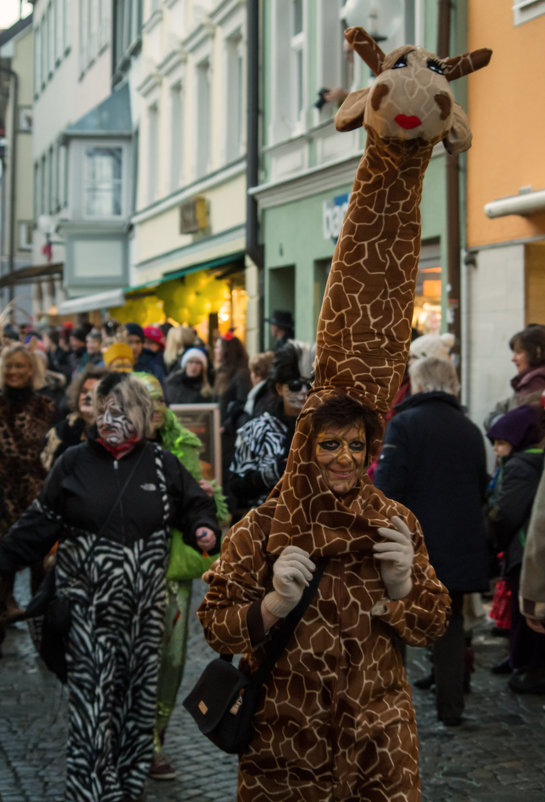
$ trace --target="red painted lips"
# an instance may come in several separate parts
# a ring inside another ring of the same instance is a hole
[[[414,115],[408,116],[403,114],[399,114],[395,117],[395,121],[403,128],[407,130],[410,130],[417,127],[422,124],[421,120],[418,116]]]

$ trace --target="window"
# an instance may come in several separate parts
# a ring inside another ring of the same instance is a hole
[[[32,250],[33,225],[32,221],[18,221],[19,238],[18,247],[20,251],[28,251]]]
[[[545,0],[516,0],[513,4],[514,25],[516,26],[529,21],[545,13]]]
[[[64,3],[64,36],[63,36],[65,52],[69,50],[71,45],[71,4],[74,0],[62,0]]]
[[[79,0],[79,69],[80,73],[83,73],[88,62],[88,51],[89,41],[87,33],[87,13],[89,0]]]
[[[196,77],[197,87],[197,114],[196,118],[197,126],[197,140],[196,177],[203,177],[209,170],[210,148],[210,63],[207,58],[197,66],[197,73]]]
[[[47,18],[45,15],[42,19],[42,24],[40,28],[40,37],[41,43],[40,47],[41,57],[41,84],[42,88],[45,87],[47,80],[48,60],[47,51]]]
[[[54,160],[54,150],[52,145],[49,150],[48,163],[48,186],[47,209],[47,213],[51,213],[55,210],[56,178],[56,172]]]
[[[52,4],[48,5],[47,16],[48,44],[48,74],[50,77],[53,73],[55,68],[55,41],[54,14]]]
[[[37,28],[35,32],[34,41],[34,88],[35,96],[38,96],[41,86],[41,28]]]
[[[56,0],[56,20],[55,24],[56,42],[56,61],[60,62],[63,56],[64,46],[64,4],[65,0]]]
[[[122,147],[91,146],[85,148],[84,161],[84,173],[83,177],[84,185],[84,217],[117,217],[122,215]]]
[[[33,215],[36,220],[40,213],[39,204],[40,190],[39,186],[40,174],[40,167],[39,162],[35,162],[34,165],[33,202]]]
[[[232,161],[240,157],[243,143],[243,46],[241,33],[239,31],[227,39],[226,58],[226,81],[225,92],[227,109],[225,117],[230,121],[226,127],[226,162]]]
[[[291,31],[290,46],[291,56],[292,98],[292,120],[299,121],[302,115],[304,104],[304,43],[303,20],[303,0],[292,0],[291,17]]]
[[[111,21],[110,0],[100,0],[100,8],[99,25],[100,29],[99,34],[99,48],[101,49],[107,46],[110,41],[110,27]]]
[[[159,119],[158,106],[155,104],[148,108],[148,163],[147,167],[148,173],[148,202],[151,203],[156,199],[158,191],[159,145]]]
[[[183,96],[182,87],[179,82],[171,90],[171,123],[170,127],[171,145],[170,170],[170,190],[173,191],[180,187],[182,182],[182,161],[183,139]]]
[[[305,47],[304,0],[276,0],[273,19],[272,40],[272,62],[276,65],[272,75],[272,95],[271,126],[269,136],[272,141],[279,141],[300,133],[304,124],[303,113],[307,97],[305,59]]]
[[[114,0],[114,28],[115,32],[114,49],[114,70],[122,70],[125,59],[130,55],[130,51],[136,44],[139,40],[142,24],[143,0]]]
[[[40,193],[39,206],[38,210],[40,214],[45,213],[46,211],[46,204],[47,178],[47,166],[46,157],[44,154],[41,159],[40,180]]]

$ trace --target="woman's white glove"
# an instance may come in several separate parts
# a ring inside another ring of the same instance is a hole
[[[267,610],[278,619],[286,616],[296,607],[302,596],[305,587],[308,586],[316,566],[310,558],[308,552],[296,546],[287,546],[283,550],[273,566],[273,590],[264,597],[263,602]]]
[[[394,600],[403,598],[411,591],[412,587],[411,573],[414,556],[414,548],[411,533],[408,527],[397,515],[391,519],[395,529],[379,527],[377,532],[386,540],[373,545],[374,557],[380,561],[381,576],[390,599]]]

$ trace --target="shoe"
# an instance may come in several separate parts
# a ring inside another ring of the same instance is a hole
[[[509,658],[506,658],[501,661],[491,666],[490,671],[494,674],[512,674],[512,667],[511,669]]]
[[[431,673],[424,677],[422,677],[414,681],[414,686],[420,689],[425,690],[429,690],[435,683],[434,675],[432,671]]]
[[[508,682],[508,686],[514,693],[523,693],[541,695],[545,695],[545,671],[542,669],[528,669],[530,670],[513,673]]]
[[[176,778],[176,771],[169,763],[163,753],[154,753],[149,771],[149,778],[156,780],[171,780]]]

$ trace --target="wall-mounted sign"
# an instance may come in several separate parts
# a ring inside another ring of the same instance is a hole
[[[209,225],[208,214],[208,204],[206,198],[201,196],[197,196],[187,201],[180,205],[180,233],[185,234],[195,233],[207,229]]]
[[[322,230],[324,239],[331,239],[335,244],[339,235],[349,201],[349,194],[345,193],[322,203]]]

